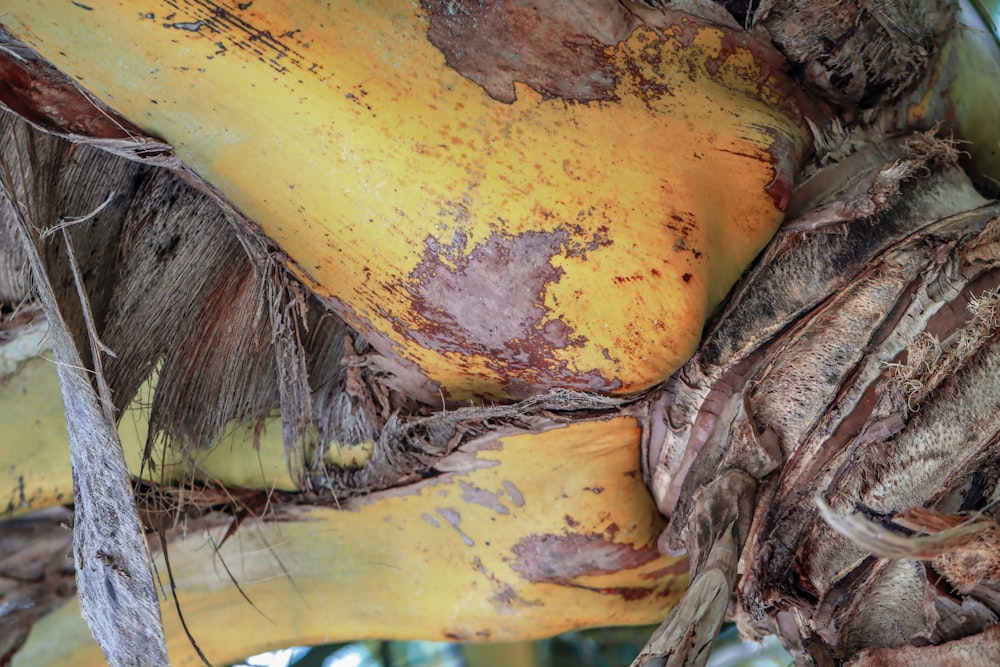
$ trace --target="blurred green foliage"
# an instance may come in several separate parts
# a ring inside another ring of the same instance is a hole
[[[516,645],[465,645],[431,642],[389,642],[369,641],[309,648],[289,649],[279,654],[267,654],[250,658],[243,665],[254,667],[627,667],[638,653],[656,626],[639,626],[595,629],[567,633],[550,639]],[[708,667],[788,667],[793,661],[773,637],[761,644],[741,640],[735,626],[729,625],[719,635]]]

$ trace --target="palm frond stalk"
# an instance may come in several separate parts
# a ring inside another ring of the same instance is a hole
[[[996,560],[1000,371],[1000,208],[997,203],[1000,59],[995,41],[975,26],[973,8],[938,2],[526,2],[154,2],[147,7],[11,0],[0,9],[0,407],[0,502],[9,518],[0,534],[0,659],[18,665],[220,663],[282,645],[366,637],[495,641],[545,637],[575,627],[662,622],[634,665],[703,665],[723,619],[734,618],[745,636],[776,634],[800,665],[926,664],[951,658],[992,660],[1000,601]],[[87,626],[71,601],[73,568]]]

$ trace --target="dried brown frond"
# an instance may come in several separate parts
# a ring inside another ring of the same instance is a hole
[[[885,385],[887,390],[901,392],[909,412],[915,412],[931,392],[973,357],[988,339],[995,335],[1000,327],[1000,297],[997,290],[988,290],[977,296],[968,296],[967,309],[971,316],[943,342],[932,333],[922,332],[906,347],[906,361],[887,364],[890,373]]]

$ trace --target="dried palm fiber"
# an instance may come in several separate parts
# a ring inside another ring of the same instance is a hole
[[[56,210],[95,210],[101,197],[110,197],[100,212],[74,231],[74,239],[83,244],[79,257],[98,329],[106,345],[123,353],[109,363],[109,380],[119,412],[130,402],[140,384],[155,367],[177,399],[172,404],[161,391],[154,399],[150,442],[162,434],[184,446],[206,446],[228,422],[264,417],[281,404],[289,416],[284,423],[292,468],[302,472],[305,422],[315,399],[326,417],[319,424],[321,440],[339,439],[348,443],[371,438],[371,428],[339,391],[345,375],[339,368],[339,346],[343,344],[341,324],[302,294],[295,312],[286,307],[292,300],[284,271],[276,270],[267,246],[244,219],[181,181],[199,182],[181,168],[172,151],[84,93],[74,83],[7,35],[0,34],[5,103],[44,132],[16,128],[24,122],[3,113],[3,135],[22,130],[31,135],[31,159],[40,175],[38,196],[57,197]],[[311,347],[317,392],[309,392],[304,348]],[[240,369],[238,382],[225,386],[223,369]],[[182,178],[149,168],[148,164],[176,169]],[[224,286],[210,295],[202,289],[215,281]],[[71,316],[71,331],[80,332],[77,319]],[[73,145],[51,134],[88,144]],[[3,269],[14,272],[16,256]],[[307,330],[310,305],[314,325]],[[207,345],[192,344],[202,334]],[[306,332],[296,340],[296,326]],[[58,244],[45,251],[59,254]]]
[[[692,591],[711,583],[717,599],[739,578],[739,620],[748,634],[776,633],[801,662],[842,661],[865,646],[899,646],[909,642],[946,641],[979,631],[997,620],[982,591],[956,597],[938,588],[922,562],[877,560],[838,536],[819,517],[811,500],[818,492],[840,503],[838,512],[860,506],[882,512],[928,503],[946,503],[960,494],[975,506],[996,482],[993,461],[1000,425],[991,406],[1000,391],[993,303],[1000,278],[998,208],[981,197],[955,165],[954,147],[918,134],[905,141],[885,141],[834,157],[818,187],[805,183],[799,194],[807,200],[745,278],[707,334],[699,353],[667,383],[651,414],[650,454],[654,493],[671,522],[662,540],[666,549],[688,548],[694,565]],[[710,606],[702,605],[668,619],[647,655],[693,656],[711,623]],[[929,364],[921,362],[919,392],[905,391],[899,372],[928,335],[938,336],[942,353]],[[721,566],[710,564],[720,548],[728,552]],[[971,478],[980,479],[979,494],[968,492]]]
[[[19,244],[15,242],[14,231],[11,225],[4,223],[0,225],[0,281],[0,304],[10,304],[9,308],[13,310],[13,305],[22,302],[28,296],[30,289],[30,278],[27,273],[27,263]],[[10,212],[0,213],[0,219],[9,220]],[[9,203],[4,201],[0,203],[0,209],[9,207]]]
[[[5,137],[24,136],[38,200],[50,201],[57,211],[91,211],[110,198],[98,215],[70,228],[101,340],[115,355],[107,361],[108,380],[119,412],[130,403],[142,382],[157,368],[161,390],[153,397],[150,441],[162,433],[184,446],[207,447],[229,422],[264,418],[282,404],[281,386],[295,385],[311,372],[316,391],[300,392],[288,406],[296,414],[310,410],[314,399],[325,416],[317,425],[319,439],[350,443],[372,438],[372,425],[356,415],[343,391],[347,371],[339,366],[341,348],[347,333],[338,319],[330,316],[303,291],[293,304],[287,277],[267,256],[264,247],[247,232],[241,240],[236,226],[214,199],[191,188],[173,174],[31,130],[7,112],[0,120]],[[66,268],[55,282],[60,298],[71,304],[75,288]],[[57,267],[63,251],[58,243],[44,245],[46,264]],[[83,327],[78,306],[68,318],[77,341]],[[284,420],[294,428],[301,428],[301,418]],[[285,383],[278,383],[278,367],[285,368]],[[289,441],[298,443],[301,434],[293,430]],[[3,218],[5,230],[11,221],[9,208]],[[303,362],[308,349],[310,369]]]
[[[804,83],[829,101],[843,108],[849,118],[856,113],[862,113],[871,120],[874,112],[884,112],[885,108],[919,84],[945,35],[952,27],[957,6],[951,3],[926,3],[913,0],[898,2],[866,2],[859,0],[820,0],[807,3],[762,1],[747,18],[748,22],[766,30],[774,42],[801,74]]]
[[[66,225],[81,223],[107,207],[108,200],[77,219],[61,214],[59,206],[66,203],[50,189],[54,180],[45,168],[54,166],[39,155],[40,149],[28,131],[9,135],[0,158],[0,180],[13,240],[21,245],[31,273],[33,291],[47,319],[65,409],[76,504],[73,526],[73,551],[82,613],[112,667],[155,666],[168,664],[158,598],[153,580],[149,554],[131,490],[131,484],[114,420],[114,410],[101,363],[107,351],[98,336],[97,319],[104,311],[91,307]],[[64,253],[55,252],[44,238],[58,233]],[[85,255],[104,255],[108,249],[82,243]],[[102,285],[93,292],[100,298],[105,293]]]

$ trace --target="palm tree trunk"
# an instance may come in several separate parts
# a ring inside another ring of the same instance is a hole
[[[823,665],[966,651],[991,656],[988,639],[999,610],[992,544],[998,434],[999,208],[985,197],[997,181],[997,46],[955,26],[959,7],[928,2],[684,3],[684,11],[647,2],[452,7],[443,3],[287,7],[187,5],[139,15],[76,3],[71,11],[35,0],[0,9],[0,88],[4,201],[0,203],[0,293],[9,372],[0,399],[41,416],[57,411],[56,384],[27,350],[47,321],[59,360],[74,455],[72,477],[50,420],[33,429],[26,419],[0,437],[0,495],[12,514],[76,500],[78,577],[112,582],[81,599],[101,646],[90,644],[71,604],[41,617],[71,593],[61,568],[22,561],[26,542],[61,559],[66,548],[52,517],[24,518],[1,538],[7,565],[42,572],[16,594],[33,605],[2,616],[13,638],[0,651],[24,664],[162,662],[154,653],[116,644],[146,624],[99,624],[101,604],[126,608],[156,599],[121,582],[142,582],[145,552],[135,544],[89,553],[110,527],[94,518],[94,496],[143,521],[121,537],[147,540],[172,596],[161,601],[166,648],[173,660],[228,660],[278,644],[365,636],[516,640],[590,625],[664,621],[635,664],[703,665],[722,619],[734,616],[746,635],[777,634],[799,663]],[[135,488],[86,494],[115,480],[83,459],[96,451],[129,465]],[[92,407],[104,445],[72,415],[78,404]],[[246,624],[224,628],[216,618],[244,609]],[[690,562],[689,594],[675,604]],[[40,400],[14,398],[18,385]]]

